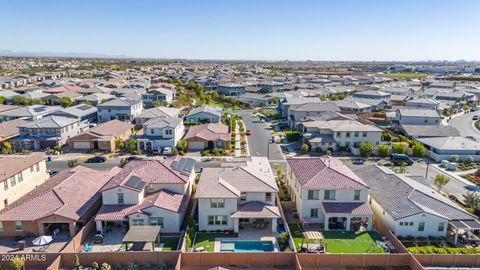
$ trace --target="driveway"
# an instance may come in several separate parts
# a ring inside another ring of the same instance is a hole
[[[453,118],[449,121],[448,125],[452,126],[458,129],[462,137],[472,136],[473,137],[477,139],[480,139],[480,132],[474,127],[472,117],[477,114],[480,115],[480,111],[475,111],[477,112],[472,112],[465,114],[460,115]]]

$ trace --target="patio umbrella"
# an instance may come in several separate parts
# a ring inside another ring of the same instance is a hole
[[[52,236],[47,236],[43,235],[45,236],[40,236],[34,239],[32,242],[34,245],[39,246],[45,245],[49,243],[53,240]]]

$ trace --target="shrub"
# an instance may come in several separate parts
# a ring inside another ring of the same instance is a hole
[[[391,141],[391,135],[388,133],[383,133],[383,140],[386,141]]]
[[[377,150],[379,156],[382,157],[388,157],[390,153],[390,149],[388,145],[384,144],[383,144],[379,146]]]
[[[286,131],[285,134],[286,137],[289,142],[298,141],[300,139],[301,135],[302,134],[298,131]]]
[[[465,163],[469,165],[470,165],[475,162],[475,160],[473,156],[470,155],[465,158]]]
[[[415,157],[424,157],[426,150],[424,146],[418,143],[417,143],[412,146],[412,155]]]
[[[280,246],[284,246],[288,245],[289,236],[288,232],[283,232],[279,234],[278,239]]]
[[[79,160],[77,159],[71,159],[67,161],[67,166],[71,168],[75,167],[79,165]]]
[[[92,264],[92,268],[95,269],[99,269],[99,267],[100,267],[98,263],[94,261]]]
[[[374,146],[372,143],[366,142],[361,142],[359,146],[360,155],[363,157],[368,158],[374,154],[375,150]]]
[[[301,149],[302,153],[306,154],[309,150],[309,145],[307,144],[303,144],[301,147]]]
[[[199,123],[193,122],[184,122],[185,127],[186,126],[196,125]]]
[[[459,156],[457,155],[452,155],[449,157],[449,161],[457,163],[459,160]]]
[[[408,149],[408,145],[404,143],[396,143],[392,145],[392,152],[394,153],[401,154],[405,154],[406,150]]]
[[[178,149],[174,148],[172,150],[172,155],[175,156],[179,154],[179,153]]]

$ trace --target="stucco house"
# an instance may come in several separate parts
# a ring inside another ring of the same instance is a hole
[[[219,148],[230,149],[230,144],[231,136],[229,131],[229,127],[221,123],[217,124],[208,123],[210,124],[206,124],[190,126],[184,138],[188,143],[188,149],[193,150],[199,150],[208,149]]]
[[[143,134],[134,137],[137,139],[137,147],[140,151],[144,151],[149,152],[162,147],[172,147],[176,146],[183,136],[185,131],[182,119],[174,117],[157,117],[149,120],[143,124]]]
[[[94,149],[104,151],[114,151],[116,148],[116,140],[119,139],[125,141],[130,138],[133,132],[134,125],[117,120],[111,120],[111,121],[104,123],[98,125],[90,129],[85,132],[78,135],[72,137],[68,140],[68,144],[70,149],[82,150],[89,150]]]
[[[199,123],[219,123],[221,119],[222,113],[222,109],[217,107],[205,106],[201,107],[198,107],[191,110],[186,117],[186,121],[188,122]]]
[[[123,121],[129,122],[133,121],[136,116],[140,115],[143,111],[143,104],[141,100],[130,99],[124,98],[116,98],[101,104],[97,105],[98,111],[98,122],[105,122],[116,119]]]

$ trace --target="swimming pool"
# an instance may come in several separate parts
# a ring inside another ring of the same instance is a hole
[[[220,245],[220,251],[225,252],[270,252],[274,251],[274,249],[273,242],[269,241],[222,241]]]

